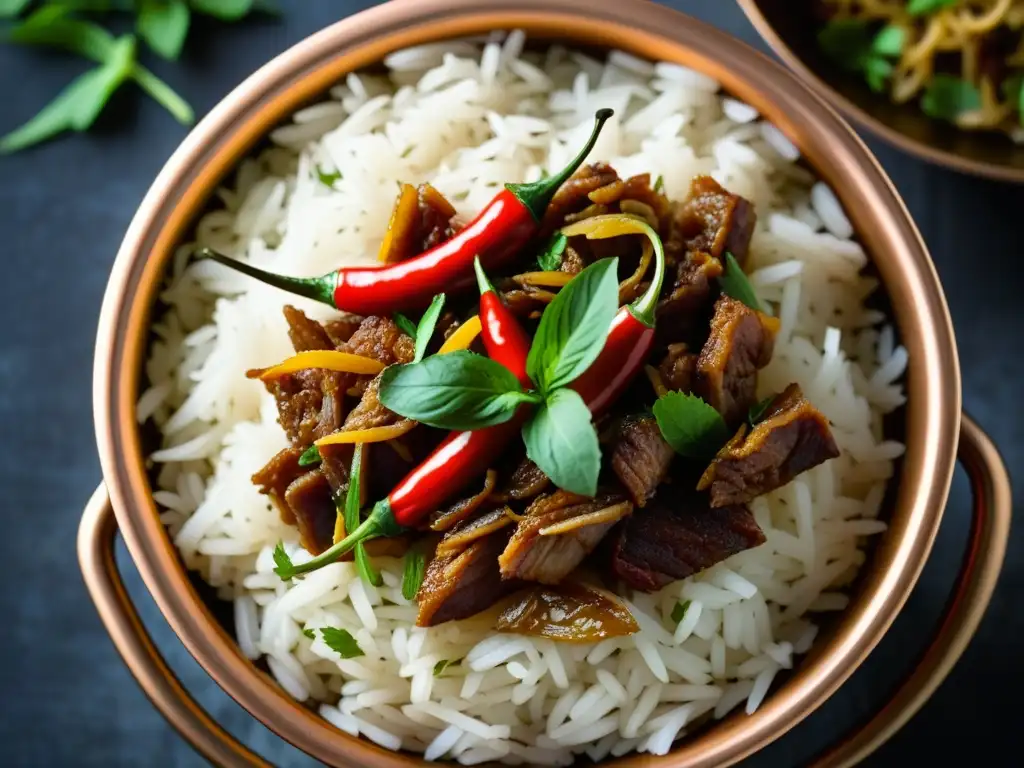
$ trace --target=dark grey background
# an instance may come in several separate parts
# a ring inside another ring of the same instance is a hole
[[[155,712],[120,662],[82,586],[74,551],[75,532],[84,503],[100,479],[90,408],[92,348],[102,293],[117,246],[147,187],[186,132],[164,112],[127,87],[94,131],[0,160],[0,433],[4,438],[0,466],[5,526],[0,542],[6,574],[0,593],[0,687],[6,699],[0,723],[0,764],[23,766],[199,766],[203,763]],[[1012,471],[1019,470],[1024,452],[1019,400],[1024,372],[1018,308],[1022,291],[1024,189],[953,174],[901,154],[869,137],[869,142],[901,191],[931,248],[951,306],[960,345],[966,408],[998,442]],[[896,767],[938,758],[941,765],[981,757],[987,765],[1019,765],[1020,726],[1012,693],[1024,680],[1021,638],[1022,532],[1017,529],[997,595],[975,641],[933,700],[870,764]],[[881,702],[933,626],[957,568],[967,526],[969,499],[964,478],[957,476],[941,535],[920,584],[887,638],[849,682],[821,710],[748,764],[777,768],[795,766]],[[190,100],[200,116],[259,65],[321,27],[375,3],[368,0],[285,3],[284,18],[231,25],[200,24],[180,63],[147,62]],[[276,763],[292,766],[314,763],[266,731],[225,696],[190,657],[157,612],[129,563],[125,575],[150,629],[187,686],[221,722]],[[25,120],[84,67],[80,61],[62,55],[0,46],[0,135]],[[736,5],[724,0],[675,0],[665,3],[709,21],[764,49]]]

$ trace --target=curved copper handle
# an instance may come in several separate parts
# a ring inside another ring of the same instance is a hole
[[[996,447],[978,425],[965,414],[962,419],[958,457],[967,472],[973,495],[972,523],[967,551],[956,581],[956,587],[945,608],[939,629],[913,670],[901,683],[888,703],[841,742],[827,750],[810,764],[811,768],[850,768],[866,758],[900,730],[927,701],[950,672],[974,635],[991,599],[1002,565],[1009,535],[1012,501],[1010,478]]]
[[[230,768],[272,768],[272,765],[248,749],[220,726],[193,700],[161,656],[142,624],[120,577],[114,555],[114,541],[117,531],[117,525],[105,486],[101,484],[92,495],[86,507],[80,524],[77,544],[79,560],[85,583],[105,627],[126,664],[148,697],[160,712],[197,751],[215,765]]]

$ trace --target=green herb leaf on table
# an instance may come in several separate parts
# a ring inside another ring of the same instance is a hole
[[[341,172],[337,170],[331,171],[327,171],[321,166],[317,164],[316,169],[317,177],[321,184],[329,188],[333,189],[335,183],[343,178],[343,176]]]
[[[448,667],[459,663],[463,660],[461,658],[452,660],[444,659],[437,662],[434,667],[433,674],[436,677],[441,676]]]
[[[311,640],[315,640],[315,630],[310,628],[306,628],[302,630],[302,634],[306,637]]]
[[[703,460],[712,458],[728,439],[729,435],[724,419],[714,408],[699,397],[681,392],[669,392],[662,396],[654,403],[653,412],[662,435],[677,453],[688,458]]]
[[[527,358],[527,372],[541,392],[548,393],[570,383],[587,370],[601,352],[618,307],[617,258],[600,260],[590,265],[563,287],[544,311]]]
[[[557,271],[560,267],[563,259],[563,255],[568,243],[568,238],[563,234],[559,232],[554,234],[538,256],[538,266],[543,271]]]
[[[421,318],[413,336],[415,345],[414,363],[420,362],[424,357],[428,346],[445,303],[445,294],[441,293],[434,296],[429,306]]]
[[[322,627],[320,630],[321,636],[328,647],[333,651],[339,654],[342,659],[349,659],[359,657],[365,655],[353,636],[348,630],[331,627]]]
[[[291,579],[294,574],[294,564],[284,548],[283,542],[278,542],[273,552],[273,560],[275,564],[274,572],[284,581]]]
[[[354,560],[357,570],[362,580],[376,587],[382,586],[383,582],[381,574],[373,565],[366,550],[364,543],[360,541],[356,545],[354,551]]]
[[[115,43],[115,38],[108,31],[96,24],[68,17],[70,10],[65,4],[43,6],[9,31],[8,40],[14,43],[26,45],[40,45],[63,49],[89,59],[101,64],[111,56]]]
[[[595,496],[601,461],[601,454],[596,430],[592,422],[590,412],[580,395],[572,389],[562,388],[552,391],[532,418],[523,425],[522,432],[528,456],[559,488],[586,496]]]
[[[393,320],[402,332],[403,332],[415,341],[417,332],[416,325],[408,317],[401,313],[395,313],[392,317]]]
[[[426,563],[426,558],[424,553],[414,548],[409,550],[405,557],[401,590],[406,600],[414,600],[424,578]]]
[[[960,78],[940,73],[934,75],[920,101],[921,109],[930,117],[951,122],[953,122],[960,114],[982,108],[982,99],[979,89],[971,83]]]
[[[140,36],[154,51],[165,59],[176,60],[180,55],[191,23],[191,13],[185,0],[137,0],[136,28]]]
[[[718,280],[723,293],[732,298],[741,302],[755,311],[761,311],[762,308],[752,285],[735,258],[730,252],[726,252],[724,269]]]
[[[297,462],[299,466],[303,467],[316,465],[321,462],[322,458],[317,445],[313,444],[301,454]]]
[[[0,18],[15,18],[33,1],[31,0],[0,0]]]
[[[199,13],[217,18],[223,21],[236,21],[246,16],[255,8],[254,0],[190,0],[191,8]]]
[[[686,613],[690,606],[691,602],[689,599],[681,603],[677,602],[671,613],[671,618],[672,622],[678,625],[685,617]]]
[[[767,409],[774,400],[775,396],[771,395],[760,401],[749,408],[747,420],[749,425],[753,427],[762,420]]]
[[[906,12],[912,16],[919,16],[928,14],[941,9],[955,5],[960,0],[910,0],[906,7]]]
[[[432,427],[453,430],[472,430],[504,423],[513,417],[518,406],[525,402],[539,402],[540,396],[523,392],[517,379],[507,368],[490,359],[466,350],[460,350],[445,355],[428,357],[417,363],[386,368],[382,376],[379,395],[381,404],[400,415]]]

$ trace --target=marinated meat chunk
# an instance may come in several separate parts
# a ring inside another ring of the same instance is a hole
[[[381,378],[381,373],[370,380],[363,393],[359,403],[354,407],[345,420],[343,425],[344,431],[362,430],[390,425],[398,422],[402,418],[382,404],[379,399],[379,390]]]
[[[698,328],[703,326],[711,315],[713,303],[718,293],[718,286],[714,281],[723,271],[721,261],[705,253],[695,252],[686,255],[677,265],[675,281],[668,296],[660,300],[657,307],[658,333],[660,339],[669,342],[685,340]]]
[[[806,400],[797,384],[791,384],[769,404],[760,422],[748,433],[745,424],[719,453],[701,478],[697,488],[709,490],[712,507],[724,507],[745,502],[783,486],[801,473],[840,454],[825,416]]]
[[[285,493],[285,501],[293,514],[302,545],[312,554],[319,554],[332,545],[337,516],[337,512],[330,485],[321,470],[317,469],[304,474],[290,484]]]
[[[514,522],[513,518],[507,513],[507,507],[501,507],[484,513],[478,517],[461,521],[448,531],[436,548],[436,555],[441,556],[448,556],[457,554],[468,547],[471,543],[502,529],[511,526]]]
[[[416,626],[431,626],[472,616],[488,608],[520,586],[516,580],[503,580],[498,564],[498,557],[508,542],[512,531],[505,529],[475,541],[457,555],[435,557],[429,564],[416,598],[419,607]]]
[[[503,297],[505,302],[513,314],[520,318],[526,318],[542,312],[554,299],[556,294],[548,290],[529,286],[505,291]]]
[[[324,326],[318,322],[309,318],[305,313],[291,305],[286,305],[283,310],[289,329],[289,337],[296,352],[315,350],[332,350],[335,346]]]
[[[559,267],[559,271],[565,272],[574,275],[580,273],[586,267],[586,263],[581,254],[576,249],[571,246],[567,246],[563,254],[562,262]]]
[[[261,469],[251,477],[252,482],[259,487],[260,492],[268,496],[278,511],[284,524],[295,525],[295,518],[284,497],[288,486],[298,478],[309,471],[309,467],[302,467],[297,463],[303,452],[302,449],[290,447],[281,450]]]
[[[459,500],[448,508],[433,515],[430,522],[430,529],[436,531],[445,531],[472,516],[488,498],[494,490],[497,474],[493,470],[489,470],[486,474],[483,487],[481,491],[467,498]]]
[[[456,233],[457,229],[453,220],[456,214],[455,208],[438,190],[428,183],[424,183],[417,189],[419,219],[417,231],[418,241],[418,253],[424,252],[449,239]]]
[[[540,497],[533,501],[518,524],[508,545],[499,557],[502,579],[516,578],[548,584],[557,584],[577,566],[595,547],[616,522],[632,512],[633,505],[619,493],[599,493],[597,498],[591,499],[560,490]]]
[[[644,507],[653,496],[658,487],[665,479],[675,454],[673,449],[665,440],[653,416],[626,417],[620,427],[611,456],[611,465],[615,474],[628,491],[633,503],[639,507]]]
[[[728,192],[709,176],[697,176],[692,183],[688,198],[682,205],[677,213],[676,222],[688,250],[705,252],[717,258],[723,258],[726,252],[732,253],[741,267],[745,266],[757,217],[753,205],[743,197]]]
[[[697,362],[694,392],[719,411],[730,426],[734,427],[745,419],[756,398],[757,372],[770,362],[774,346],[774,338],[778,328],[778,320],[751,309],[741,302],[723,295],[716,303],[709,337],[702,350]]]
[[[344,314],[325,323],[323,327],[332,343],[332,348],[342,349],[358,329],[362,323],[364,318],[357,315],[348,314]]]
[[[506,482],[493,496],[493,500],[497,502],[504,502],[510,500],[525,500],[534,498],[549,487],[550,480],[531,459],[524,457],[516,466]]]
[[[669,494],[661,493],[647,509],[626,519],[610,537],[611,567],[616,576],[633,588],[645,591],[655,591],[672,582],[691,576],[737,553],[761,544],[766,540],[748,508],[742,505],[712,508],[706,494]]]
[[[399,329],[391,319],[377,316],[369,316],[362,320],[359,326],[344,345],[343,351],[375,359],[386,365],[411,362],[414,356],[415,348],[414,341]]]
[[[668,346],[666,354],[658,369],[664,383],[668,389],[688,393],[692,392],[696,371],[698,355],[689,351],[688,346],[684,343],[676,343]]]
[[[542,225],[542,231],[551,232],[563,225],[567,216],[577,213],[593,204],[589,195],[596,190],[618,181],[618,173],[605,163],[594,163],[582,167],[567,181],[559,188],[549,204]]]

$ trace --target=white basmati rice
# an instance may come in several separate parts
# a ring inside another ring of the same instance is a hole
[[[754,203],[759,215],[751,250],[751,281],[781,325],[773,360],[760,376],[759,397],[796,381],[832,422],[842,455],[750,505],[767,543],[654,595],[627,595],[641,632],[577,648],[535,638],[496,635],[480,622],[458,622],[428,629],[414,628],[415,608],[400,595],[401,561],[380,558],[384,587],[365,586],[350,563],[339,563],[285,585],[273,573],[272,547],[281,539],[297,563],[309,557],[249,477],[285,444],[272,397],[241,372],[273,363],[291,353],[280,308],[290,301],[320,320],[330,312],[209,264],[188,264],[189,244],[177,251],[162,299],[171,309],[157,321],[137,416],[162,430],[155,499],[186,564],[234,603],[237,639],[247,658],[266,656],[270,671],[291,697],[322,700],[319,712],[332,725],[391,749],[404,748],[469,764],[493,760],[532,765],[569,765],[577,754],[620,756],[636,749],[662,755],[701,713],[755,712],[778,673],[809,649],[819,631],[808,611],[842,610],[849,600],[841,591],[863,561],[863,538],[885,530],[877,516],[900,444],[882,439],[881,416],[904,403],[901,382],[908,355],[880,314],[863,306],[877,282],[859,272],[868,261],[834,192],[797,165],[799,150],[750,106],[721,94],[715,80],[688,68],[611,51],[605,63],[554,45],[542,53],[524,51],[521,33],[398,51],[385,59],[386,75],[353,73],[331,91],[332,99],[304,109],[271,136],[276,145],[240,165],[233,181],[217,193],[226,208],[208,213],[196,227],[196,241],[273,271],[316,275],[343,264],[372,263],[389,218],[396,182],[432,182],[467,217],[484,205],[503,180],[532,179],[563,164],[588,131],[595,108],[617,109],[591,158],[609,162],[624,176],[647,172],[662,177],[668,197],[683,198],[694,175],[706,173]],[[326,626],[346,627],[366,655],[342,660],[314,630]],[[320,182],[317,171],[343,172],[330,189]],[[437,662],[457,660],[439,677],[432,673]],[[687,606],[677,625],[670,620],[677,602]]]

